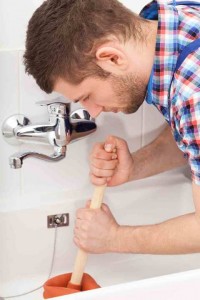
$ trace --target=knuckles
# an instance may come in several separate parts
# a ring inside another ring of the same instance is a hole
[[[91,183],[98,186],[106,184],[107,180],[106,182],[106,178],[102,178],[96,177],[91,171],[89,175]]]
[[[84,221],[88,220],[86,221],[91,221],[95,212],[89,208],[79,208],[76,212],[76,219],[83,221],[86,220]]]
[[[105,161],[101,159],[97,160],[99,159],[92,159],[91,162],[91,168],[95,167],[96,168],[108,170],[112,170],[115,169],[118,163],[118,160],[116,159],[114,159],[110,158],[112,159],[108,160]]]

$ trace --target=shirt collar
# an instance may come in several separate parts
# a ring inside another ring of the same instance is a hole
[[[152,104],[156,104],[168,107],[168,97],[175,66],[176,64],[178,53],[178,26],[179,22],[178,13],[176,8],[173,3],[170,4],[164,3],[160,0],[161,1],[153,1],[147,5],[143,8],[140,14],[141,17],[151,20],[158,20],[158,29],[156,43],[155,55],[153,68],[151,74],[148,85],[146,99],[147,103]]]

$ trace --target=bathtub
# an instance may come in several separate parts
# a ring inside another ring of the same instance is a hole
[[[77,250],[73,242],[73,235],[74,217],[76,209],[83,206],[85,202],[92,195],[93,187],[89,184],[81,190],[68,192],[62,191],[56,194],[47,194],[38,196],[30,195],[23,195],[20,200],[20,206],[16,200],[12,209],[5,207],[1,209],[0,218],[0,234],[1,238],[0,257],[0,298],[19,295],[39,287],[47,280],[51,267],[53,253],[55,249],[52,271],[50,277],[72,271]],[[101,254],[103,255],[89,255],[86,270],[102,287],[101,289],[57,298],[60,299],[104,299],[108,300],[127,299],[146,299],[150,300],[179,299],[200,299],[200,254],[180,255],[169,255]],[[113,188],[107,188],[106,192],[105,201],[110,207],[119,224],[126,225],[140,225],[157,223],[190,212],[194,210],[192,199],[191,184],[187,168],[180,168],[162,174]],[[55,229],[47,229],[47,215],[59,214],[68,212],[70,216],[70,226],[57,229],[56,244],[54,249]],[[31,293],[23,296],[14,297],[17,300],[30,299],[41,300],[43,289],[41,288]],[[27,197],[35,197],[34,205],[28,206]]]

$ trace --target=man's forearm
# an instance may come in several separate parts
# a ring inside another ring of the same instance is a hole
[[[150,144],[140,149],[136,152],[132,153],[132,155],[134,162],[134,167],[132,176],[130,177],[130,181],[139,179],[155,175],[168,170],[182,166],[187,164],[187,160],[184,158],[183,153],[179,150],[173,137],[171,131],[170,127],[166,127],[162,133]]]
[[[119,252],[130,253],[153,254],[177,254],[196,253],[200,253],[200,185],[196,185],[193,181],[192,186],[193,197],[195,212],[177,217],[163,222],[158,224],[141,226],[119,226],[116,235],[115,240],[116,242],[114,251]]]
[[[132,226],[120,226],[117,234],[117,238],[118,244],[116,245],[117,249],[112,249],[116,252],[129,253],[154,254],[178,254],[195,253],[200,252],[200,218],[194,213],[192,213],[169,220],[159,224],[146,226],[140,226],[136,227]]]

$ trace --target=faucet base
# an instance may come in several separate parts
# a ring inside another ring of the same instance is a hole
[[[6,139],[9,144],[14,145],[20,145],[23,143],[16,139],[16,135],[15,133],[18,128],[29,125],[30,124],[30,120],[28,118],[21,114],[17,114],[11,116],[4,121],[2,127],[2,133],[3,135]]]

